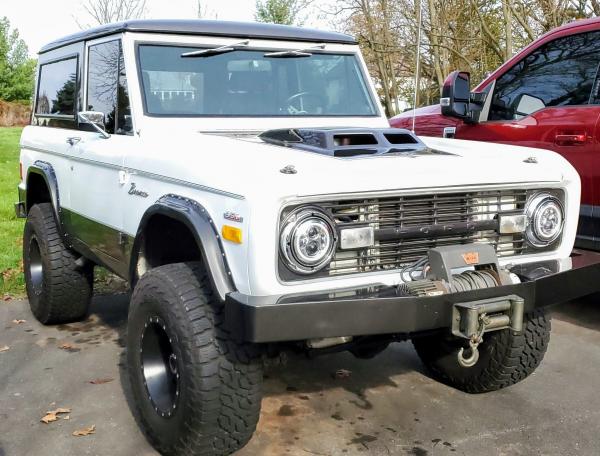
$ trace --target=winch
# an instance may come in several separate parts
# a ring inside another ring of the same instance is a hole
[[[399,286],[399,293],[406,295],[423,297],[470,291],[516,283],[518,279],[499,266],[496,254],[492,246],[481,244],[447,246],[430,249],[428,253],[428,261],[420,261],[423,279],[408,281]],[[524,307],[524,299],[516,295],[510,295],[488,299],[454,304],[452,315],[452,335],[469,340],[469,355],[465,357],[465,351],[462,347],[457,354],[459,364],[464,367],[473,367],[479,359],[478,345],[483,341],[483,334],[490,331],[510,328],[517,332],[522,330]],[[412,278],[412,272],[408,275]]]

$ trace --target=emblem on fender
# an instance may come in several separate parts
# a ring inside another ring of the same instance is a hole
[[[231,212],[228,211],[223,214],[225,220],[226,219],[227,220],[236,222],[241,223],[243,222],[243,217],[237,213]]]
[[[138,197],[146,198],[149,196],[148,193],[137,189],[136,186],[136,184],[132,182],[131,185],[131,186],[128,192],[129,195],[140,196]]]

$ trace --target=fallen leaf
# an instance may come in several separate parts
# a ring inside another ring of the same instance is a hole
[[[113,381],[115,379],[111,378],[99,378],[89,381],[90,384],[98,385],[101,384],[105,384]]]
[[[352,374],[352,372],[348,370],[344,369],[340,369],[336,371],[334,375],[334,378],[338,379],[342,379],[349,378]]]
[[[49,423],[57,420],[57,415],[54,413],[48,413],[43,417],[41,418],[41,422],[46,423],[44,424],[49,424]]]
[[[21,324],[26,322],[26,320],[22,319],[15,319],[11,322],[17,325]]]
[[[58,348],[66,351],[72,353],[81,351],[81,348],[79,348],[72,344],[68,342],[63,342],[62,344],[58,345]]]
[[[53,413],[57,414],[61,414],[70,413],[71,411],[71,409],[69,408],[57,408],[57,409],[53,411]],[[47,412],[50,413],[52,413],[51,412]]]
[[[5,346],[0,347],[0,353],[3,352],[7,351],[11,348],[10,347],[5,345]]]
[[[69,408],[58,408],[55,410],[51,411],[47,411],[45,416],[41,418],[41,422],[43,422],[47,424],[51,422],[55,421],[58,419],[57,415],[62,414],[70,413],[71,409]]]
[[[96,433],[95,432],[95,425],[90,426],[90,427],[74,431],[72,435],[75,436],[85,436]]]

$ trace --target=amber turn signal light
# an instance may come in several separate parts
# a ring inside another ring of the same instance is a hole
[[[222,237],[225,239],[238,244],[242,244],[242,230],[239,228],[227,225],[222,225]]]

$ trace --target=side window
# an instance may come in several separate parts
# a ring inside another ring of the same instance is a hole
[[[495,89],[491,104],[489,120],[507,120],[518,119],[549,106],[581,105],[590,103],[591,94],[600,61],[600,32],[590,32],[557,39],[542,46],[527,56],[496,81]]]
[[[77,58],[73,57],[58,61],[41,65],[40,68],[38,90],[36,101],[36,105],[35,114],[41,116],[54,116],[59,117],[63,116],[74,117],[76,109],[77,65]]]
[[[122,49],[120,39],[95,45],[89,47],[88,62],[87,105],[87,110],[105,113],[106,123],[105,127],[107,132],[117,134],[132,134],[132,128],[130,107]]]

